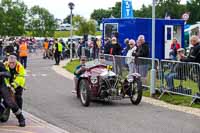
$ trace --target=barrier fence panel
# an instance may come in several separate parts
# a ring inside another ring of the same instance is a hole
[[[3,60],[5,57],[5,53],[4,48],[5,50],[5,45],[1,45],[3,46],[0,48],[0,60]]]
[[[4,59],[3,58],[3,48],[4,47],[0,46],[0,60]]]
[[[183,62],[168,60],[163,60],[159,61],[158,59],[155,59],[156,79],[156,88],[154,89],[159,89],[163,93],[160,95],[160,99],[161,98],[165,92],[173,93],[175,94],[193,97],[193,99],[192,104],[196,99],[200,99],[200,64],[197,63]],[[104,55],[100,55],[99,58],[89,62],[91,66],[92,65],[102,64],[109,65],[113,66],[113,71],[117,74],[121,76],[123,78],[127,78],[128,74],[135,73],[140,73],[143,84],[143,88],[144,87],[150,88],[151,75],[152,59],[150,58],[145,58],[141,57],[137,58],[132,57],[107,55],[105,53]]]
[[[77,51],[77,55],[80,56],[86,56],[88,60],[88,61],[92,61],[99,58],[99,51],[96,49],[91,48],[87,47],[83,47],[79,50],[78,48]]]
[[[124,78],[129,74],[133,73],[135,72],[140,74],[143,84],[144,87],[150,88],[150,75],[152,60],[151,58],[145,58],[141,57],[137,58],[132,57],[120,56],[114,56],[115,60],[115,71],[116,73]],[[156,87],[157,89],[161,87],[161,79],[159,71],[159,61],[157,58],[155,61],[155,68],[157,71],[156,83]]]
[[[200,92],[199,94],[200,88],[200,64],[196,63],[184,62],[175,61],[167,60],[161,60],[162,75],[163,85],[163,91],[162,95],[160,97],[164,94],[164,92],[168,92],[177,94],[182,95],[188,96],[192,96],[195,101],[195,98],[200,98]]]
[[[101,64],[104,65],[109,65],[113,67],[112,70],[115,71],[115,66],[114,68],[115,64],[114,66],[115,62],[114,57],[113,55],[108,55],[104,54],[106,55],[101,55],[97,58],[99,59],[92,59],[88,60],[88,62],[86,64],[87,67],[89,67]]]
[[[150,86],[151,82],[151,76],[152,62],[152,58],[151,58],[140,57],[136,59],[136,65],[137,71],[140,75],[141,74],[142,79],[143,81],[143,85],[149,88],[150,88],[151,84]],[[162,82],[160,73],[160,69],[161,71],[160,66],[159,59],[155,59],[154,62],[155,60],[155,68],[154,68],[156,71],[156,79],[155,83],[156,83],[155,87],[157,87],[154,89],[158,89],[161,88]]]
[[[103,64],[107,65],[111,65],[113,68],[114,73],[116,71],[115,64],[115,59],[113,55],[105,54],[104,55],[100,55],[99,58],[99,62],[100,60]]]

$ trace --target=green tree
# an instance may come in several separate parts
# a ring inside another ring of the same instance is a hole
[[[189,0],[191,1],[187,1],[186,8],[187,6],[187,11],[190,12],[190,17],[188,23],[192,24],[197,23],[195,22],[200,20],[200,13],[199,15],[200,9],[200,0]]]
[[[113,9],[111,11],[111,15],[116,18],[121,18],[121,2],[116,2],[114,7],[110,8]]]
[[[0,4],[0,14],[1,18],[0,22],[1,22],[0,30],[0,34],[4,36],[6,35],[11,36],[16,36],[23,35],[25,32],[25,23],[27,10],[27,6],[22,2],[18,0],[14,1],[10,0],[2,0]]]
[[[182,14],[186,11],[186,6],[180,4],[180,0],[161,0],[157,3],[156,8],[156,17],[159,18],[164,18],[166,13],[173,19],[181,19]],[[151,5],[147,6],[143,5],[141,9],[140,10],[136,10],[135,12],[135,16],[137,17],[141,17],[150,18],[152,17],[152,7]]]
[[[180,2],[180,0],[160,0],[156,7],[157,13],[156,11],[156,16],[159,18],[164,18],[166,13],[168,13],[172,19],[181,19],[182,14],[185,12],[186,8],[186,6],[185,5],[181,5]]]
[[[33,36],[42,36],[46,37],[51,36],[51,37],[53,36],[56,29],[56,22],[53,15],[49,13],[49,11],[47,9],[39,7],[40,6],[35,6],[31,8],[29,12],[29,18],[27,28],[30,32],[31,31]]]
[[[96,31],[96,25],[94,20],[90,20],[88,21],[84,18],[79,15],[75,16],[73,18],[73,26],[77,28],[76,34],[81,36],[86,34],[89,35],[87,34],[95,35]]]
[[[134,12],[134,16],[137,17],[150,18],[151,18],[152,14],[152,6],[148,5],[150,6],[146,6],[143,4],[141,9],[139,10],[135,10]]]
[[[91,19],[93,19],[97,21],[98,23],[99,24],[100,24],[103,18],[109,18],[110,17],[112,12],[110,11],[112,10],[99,9],[95,9],[91,15]]]
[[[1,17],[0,22],[0,35],[3,35],[4,27],[3,25],[4,21],[4,11],[2,7],[0,7],[0,19]]]
[[[69,23],[70,25],[71,21],[71,15],[69,15],[65,18],[64,18],[63,22],[65,23]],[[74,17],[74,14],[72,14],[72,17]]]

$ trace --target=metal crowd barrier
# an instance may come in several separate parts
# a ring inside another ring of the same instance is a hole
[[[4,48],[0,47],[0,60],[4,59],[3,58],[3,49]]]
[[[200,99],[200,64],[196,63],[186,62],[182,62],[170,60],[163,60],[159,61],[159,59],[155,59],[156,79],[156,87],[155,89],[159,90],[161,93],[160,98],[166,93],[172,94],[176,94],[185,96],[189,96],[193,98],[191,104],[197,99]],[[152,68],[152,58],[148,58],[140,57],[136,58],[123,56],[104,54],[104,55],[99,56],[99,58],[94,61],[93,64],[100,63],[113,66],[113,71],[117,74],[124,78],[129,74],[135,72],[140,74],[143,83],[143,87],[150,88],[151,74],[150,72]]]
[[[135,72],[140,74],[143,83],[143,87],[150,88],[150,73],[152,65],[152,59],[150,58],[138,57],[138,58],[122,56],[114,56],[116,64],[115,65],[116,70],[115,71],[117,74],[122,76],[123,77],[127,76],[127,75]],[[159,60],[157,59],[155,59],[155,68],[157,72],[156,81],[156,89],[159,89],[161,87],[161,83],[160,68]]]
[[[109,55],[109,54],[104,54],[105,55],[99,56],[99,60],[103,62],[103,64],[105,64],[105,65],[109,65],[113,67],[113,71],[115,72],[116,71],[116,68],[115,68],[115,59],[113,55]],[[103,61],[102,61],[103,60]]]
[[[5,57],[6,56],[4,52],[5,46],[4,44],[0,49],[0,60],[3,60]]]
[[[160,97],[160,98],[162,97],[164,93],[168,92],[170,93],[182,95],[186,96],[190,96],[194,99],[193,100],[191,104],[197,99],[200,99],[200,64],[196,63],[187,62],[183,62],[168,60],[161,60],[162,75],[162,79],[163,87],[160,89],[162,89],[162,93]]]

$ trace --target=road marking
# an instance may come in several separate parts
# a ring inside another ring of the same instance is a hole
[[[18,126],[12,126],[6,125],[4,126],[0,126],[0,130],[2,128],[16,128],[17,127],[18,129]],[[26,126],[26,128],[44,128],[44,126]]]
[[[46,76],[48,75],[46,74],[41,74],[41,76],[45,77]]]
[[[29,76],[36,77],[46,77],[48,75],[46,74],[30,74],[32,75],[26,74],[25,77],[31,77]]]
[[[1,129],[0,127],[0,131],[6,131],[19,133],[35,133],[33,132],[27,131],[17,130],[11,129],[13,130],[9,129]]]

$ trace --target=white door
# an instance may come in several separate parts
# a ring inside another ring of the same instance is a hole
[[[164,46],[165,44],[164,48],[165,54],[165,59],[169,59],[170,57],[169,56],[170,50],[170,46],[172,42],[173,38],[173,25],[165,25],[165,42]]]

